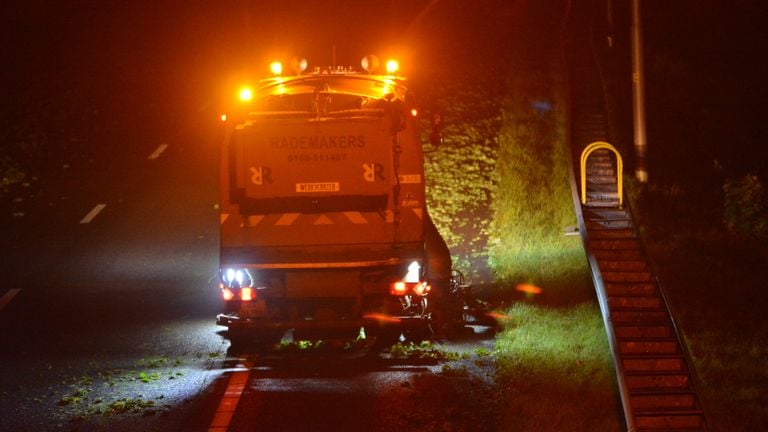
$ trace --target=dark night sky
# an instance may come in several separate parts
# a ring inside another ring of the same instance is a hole
[[[706,168],[711,168],[716,160],[724,166],[724,176],[740,176],[748,172],[768,174],[764,147],[768,141],[768,130],[764,106],[768,91],[765,79],[768,74],[768,63],[763,59],[768,40],[764,19],[764,1],[677,0],[670,2],[646,1],[645,27],[646,31],[646,69],[648,76],[649,129],[649,146],[654,145],[658,157],[673,156],[681,161],[690,160]]]
[[[232,1],[199,1],[159,0],[150,2],[81,0],[65,2],[30,1],[14,6],[4,5],[2,32],[2,64],[13,66],[5,69],[6,81],[42,91],[76,85],[96,87],[102,92],[127,86],[138,86],[151,91],[201,93],[218,91],[214,84],[245,72],[259,76],[270,60],[277,58],[287,59],[298,54],[309,58],[312,64],[331,64],[334,45],[338,63],[357,66],[361,57],[372,52],[408,56],[421,49],[419,39],[403,36],[412,22],[401,17],[414,17],[431,1],[354,1],[314,2],[298,0]]]
[[[498,11],[501,0],[468,1],[442,0],[415,31],[408,33],[413,17],[430,4],[432,0],[336,1],[272,0],[205,1],[157,0],[153,2],[80,0],[61,2],[33,0],[2,5],[1,50],[3,85],[12,102],[33,95],[71,91],[86,92],[94,98],[132,99],[145,98],[161,104],[177,101],[176,109],[206,102],[220,92],[225,82],[256,71],[273,58],[303,54],[316,63],[331,63],[332,46],[336,46],[338,63],[356,64],[365,53],[390,53],[413,60],[421,72],[445,66],[442,51],[452,50],[459,61],[469,65],[473,56],[488,55],[493,49],[503,56],[503,45],[493,35],[503,31],[505,14]],[[762,80],[768,75],[762,56],[768,39],[762,22],[761,1],[691,0],[645,0],[649,117],[649,145],[655,146],[657,157],[685,158],[690,149],[679,142],[695,143],[701,164],[730,157],[723,149],[733,147],[732,171],[757,170],[766,164],[754,157],[768,139],[763,104],[768,92]]]

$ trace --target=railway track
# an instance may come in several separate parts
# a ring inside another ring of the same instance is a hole
[[[571,149],[572,186],[580,233],[585,247],[613,356],[627,429],[631,431],[708,431],[703,410],[695,389],[694,376],[688,357],[662,289],[645,254],[628,206],[623,202],[621,180],[622,157],[608,142],[612,141],[606,98],[596,47],[600,41],[593,31],[601,1],[571,2],[563,35],[563,55],[568,73],[569,93],[569,137]]]

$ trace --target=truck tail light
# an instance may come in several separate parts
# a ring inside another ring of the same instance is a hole
[[[254,289],[250,287],[244,287],[241,289],[240,296],[242,301],[250,301],[254,300],[255,296],[254,293],[255,295]]]
[[[222,296],[225,301],[229,301],[234,299],[234,294],[232,290],[228,288],[223,288],[222,291]]]
[[[431,286],[429,286],[426,282],[422,282],[420,283],[415,285],[413,288],[414,293],[421,296],[425,295],[431,290]]]
[[[401,296],[412,293],[421,296],[427,295],[431,290],[431,286],[425,282],[417,282],[415,283],[400,281],[390,284],[390,295]]]
[[[405,295],[407,291],[407,285],[405,282],[399,281],[398,282],[394,282],[390,287],[390,293],[393,295]]]

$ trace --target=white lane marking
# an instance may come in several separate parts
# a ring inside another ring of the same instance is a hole
[[[80,224],[87,224],[91,222],[106,206],[106,204],[97,204],[80,222]]]
[[[20,289],[11,289],[4,295],[0,299],[0,310],[1,310],[22,290]]]
[[[148,157],[149,160],[157,159],[167,148],[168,146],[167,144],[163,143],[150,155]]]

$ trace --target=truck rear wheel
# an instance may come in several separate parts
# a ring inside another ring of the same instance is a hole
[[[432,328],[437,337],[450,337],[458,334],[464,330],[467,321],[465,311],[467,304],[466,293],[468,292],[467,287],[464,283],[464,277],[462,273],[457,270],[452,270],[451,274],[451,278],[448,286],[442,286],[436,289],[435,295],[432,301],[433,308],[432,317]]]

